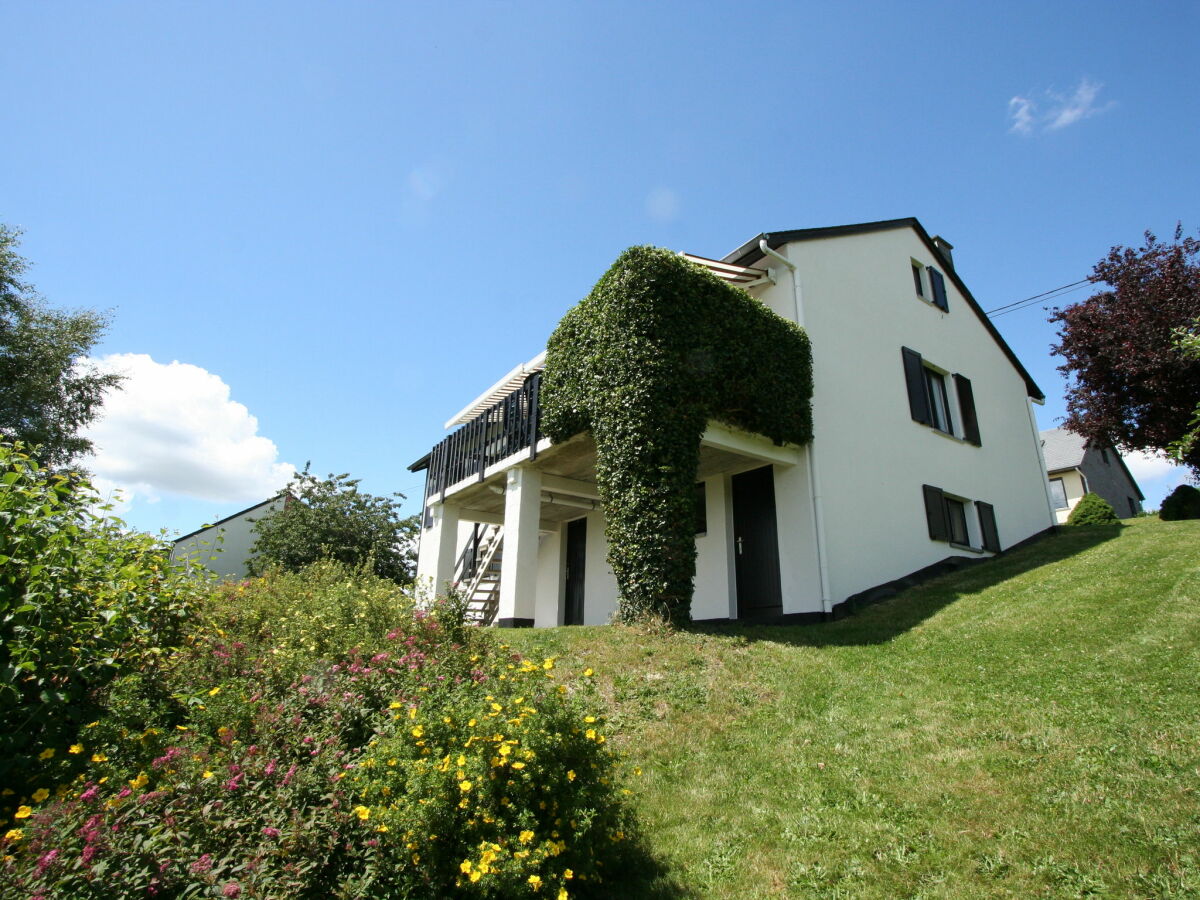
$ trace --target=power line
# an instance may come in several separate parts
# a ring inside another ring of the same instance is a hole
[[[989,318],[997,318],[1010,313],[1022,311],[1031,307],[1037,301],[1030,301],[1022,305],[1002,310]],[[1042,299],[1057,299],[1068,294],[1084,289],[1088,285],[1080,285],[1060,291],[1052,296],[1046,296]],[[1048,309],[1048,307],[1043,306],[1043,309]]]
[[[1077,289],[1081,286],[1093,282],[1089,277],[1081,280],[1052,289],[1015,302],[1004,305],[985,312],[990,317],[996,314],[1002,314],[1006,311],[1014,311],[1018,308],[1037,300],[1061,293],[1070,293],[1074,291],[1067,289]]]

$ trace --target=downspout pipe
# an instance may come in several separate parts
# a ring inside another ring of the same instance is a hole
[[[813,519],[820,588],[820,599],[823,615],[831,614],[831,595],[827,556],[823,509],[823,499],[820,489],[821,481],[818,475],[818,468],[814,439],[807,448],[808,469],[810,492],[813,499]],[[762,238],[759,242],[759,249],[764,255],[784,265],[790,271],[794,306],[795,320],[798,326],[804,328],[802,297],[797,266],[785,256],[770,247],[766,239]]]

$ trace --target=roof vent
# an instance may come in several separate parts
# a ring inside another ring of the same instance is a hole
[[[954,264],[952,255],[953,245],[939,235],[932,236],[932,241],[940,253],[949,269],[954,270]]]

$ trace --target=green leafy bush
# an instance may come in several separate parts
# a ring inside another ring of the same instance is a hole
[[[547,897],[604,896],[599,877],[631,844],[630,817],[620,792],[621,772],[596,711],[599,701],[587,678],[563,679],[553,659],[526,661],[512,654],[488,632],[463,626],[460,607],[441,603],[426,611],[397,603],[386,633],[365,627],[376,640],[327,659],[298,640],[284,661],[265,651],[277,637],[304,631],[275,632],[259,624],[303,579],[278,574],[217,594],[200,629],[166,674],[171,702],[160,704],[131,678],[113,684],[109,708],[145,714],[144,728],[102,720],[65,752],[88,760],[88,769],[67,785],[49,780],[22,803],[4,840],[0,898],[51,896],[94,898],[214,896],[286,898]],[[301,598],[291,617],[307,618],[323,607],[324,590],[375,592],[379,579],[325,566],[315,574],[322,587]],[[304,674],[282,681],[275,666]]]
[[[1164,500],[1158,515],[1164,521],[1195,519],[1200,518],[1200,491],[1190,485],[1180,485]]]
[[[1075,526],[1118,524],[1119,520],[1112,506],[1097,494],[1093,493],[1086,493],[1078,502],[1068,517],[1067,524]]]
[[[203,585],[169,565],[167,548],[152,536],[128,531],[123,522],[95,510],[100,500],[82,476],[45,470],[19,445],[0,444],[0,783],[17,783],[33,768],[33,757],[72,743],[81,725],[98,714],[98,691],[121,673],[152,669],[169,649],[181,643]]]
[[[565,315],[549,340],[541,390],[542,428],[552,440],[563,441],[590,428],[595,441],[597,486],[605,507],[608,554],[620,591],[619,616],[626,621],[655,616],[680,623],[689,619],[695,564],[693,489],[699,456],[699,443],[708,420],[715,419],[780,442],[807,443],[811,438],[811,352],[806,334],[742,290],[726,284],[706,270],[667,250],[634,246],[620,256],[587,297]]]

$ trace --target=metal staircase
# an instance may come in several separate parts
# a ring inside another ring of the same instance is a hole
[[[503,548],[503,526],[481,525],[477,527],[459,559],[457,587],[466,599],[466,620],[481,625],[491,625],[495,621],[498,609]]]

